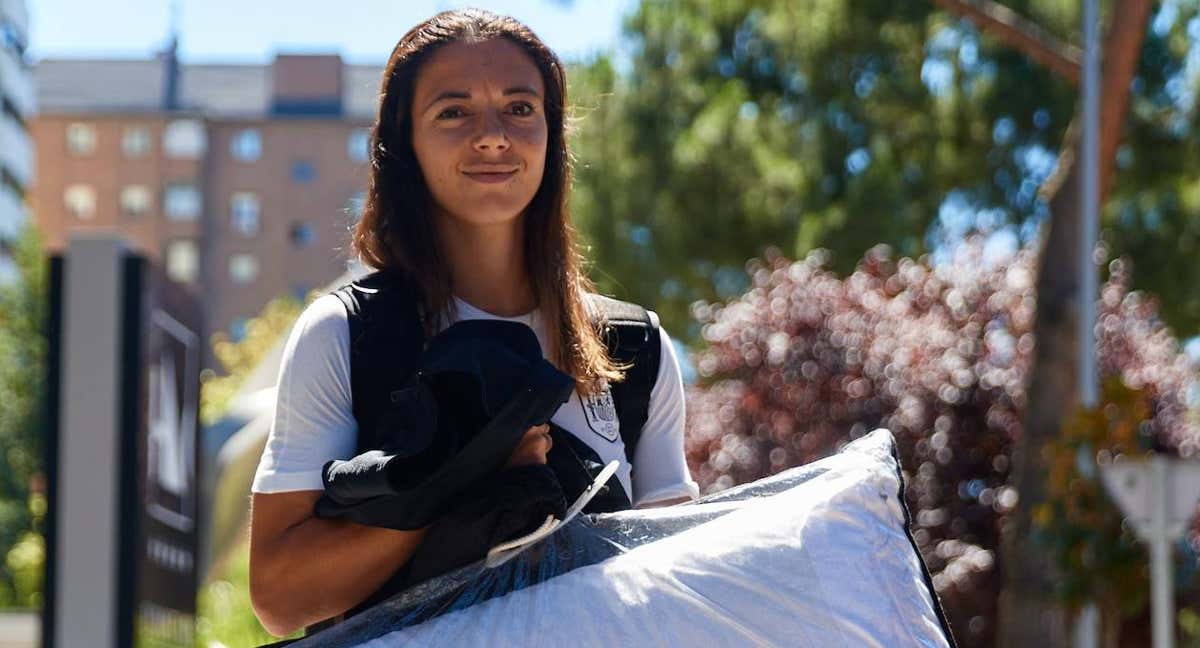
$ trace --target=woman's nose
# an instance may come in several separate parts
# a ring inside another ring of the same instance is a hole
[[[473,144],[475,149],[479,151],[502,151],[509,149],[509,143],[502,120],[497,112],[485,111],[482,117],[480,127]]]

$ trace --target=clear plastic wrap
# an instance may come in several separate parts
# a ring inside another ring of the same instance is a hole
[[[443,645],[449,646],[626,645],[953,646],[953,641],[925,568],[908,531],[909,517],[902,500],[903,484],[890,432],[881,429],[848,445],[838,455],[678,506],[596,515],[580,515],[500,565],[489,567],[482,561],[418,585],[342,623],[292,644],[295,648],[356,646]]]

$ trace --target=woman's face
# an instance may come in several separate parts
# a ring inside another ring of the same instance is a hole
[[[412,107],[412,138],[415,155],[437,208],[442,215],[474,224],[485,225],[511,221],[522,213],[537,192],[543,178],[547,141],[547,127],[544,111],[545,88],[537,65],[518,45],[502,38],[475,43],[455,42],[441,48],[422,64],[415,79]]]

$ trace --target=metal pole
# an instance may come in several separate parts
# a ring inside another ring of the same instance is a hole
[[[1095,353],[1095,334],[1097,291],[1097,272],[1093,257],[1096,246],[1099,215],[1099,94],[1100,86],[1097,0],[1083,0],[1083,30],[1084,49],[1083,72],[1083,119],[1081,155],[1081,187],[1082,191],[1078,269],[1079,286],[1078,353],[1078,373],[1080,402],[1083,407],[1096,407],[1098,400],[1098,380]],[[1099,614],[1094,604],[1088,604],[1081,613],[1076,624],[1076,648],[1093,648],[1098,645]]]
[[[1099,215],[1099,165],[1098,154],[1100,118],[1099,111],[1099,53],[1097,15],[1097,0],[1084,0],[1084,50],[1082,172],[1081,176],[1082,200],[1079,258],[1080,315],[1079,320],[1079,379],[1081,405],[1094,408],[1098,399],[1098,380],[1095,355],[1095,340],[1096,304],[1098,295],[1097,272],[1093,256],[1096,247]]]
[[[1087,604],[1080,612],[1075,624],[1075,634],[1073,646],[1077,648],[1094,648],[1099,645],[1099,612],[1097,606],[1093,604]]]
[[[1151,525],[1152,529],[1150,545],[1151,553],[1152,625],[1153,648],[1172,648],[1174,644],[1174,603],[1172,598],[1173,588],[1173,576],[1171,570],[1171,547],[1168,527],[1167,494],[1167,458],[1160,456],[1152,457],[1151,511],[1152,515]]]

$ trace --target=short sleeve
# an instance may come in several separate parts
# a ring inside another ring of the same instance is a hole
[[[635,506],[682,497],[697,498],[699,493],[698,485],[691,478],[684,455],[685,399],[680,369],[673,343],[664,329],[660,326],[661,356],[659,371],[651,394],[647,419],[635,452],[632,475],[633,489],[633,502]]]
[[[251,492],[264,493],[324,489],[320,471],[328,460],[351,458],[356,447],[357,425],[353,416],[350,384],[349,337],[346,312],[340,300],[333,294],[319,298],[307,307],[295,323],[284,348],[277,385],[276,405],[267,442],[252,484]]]

